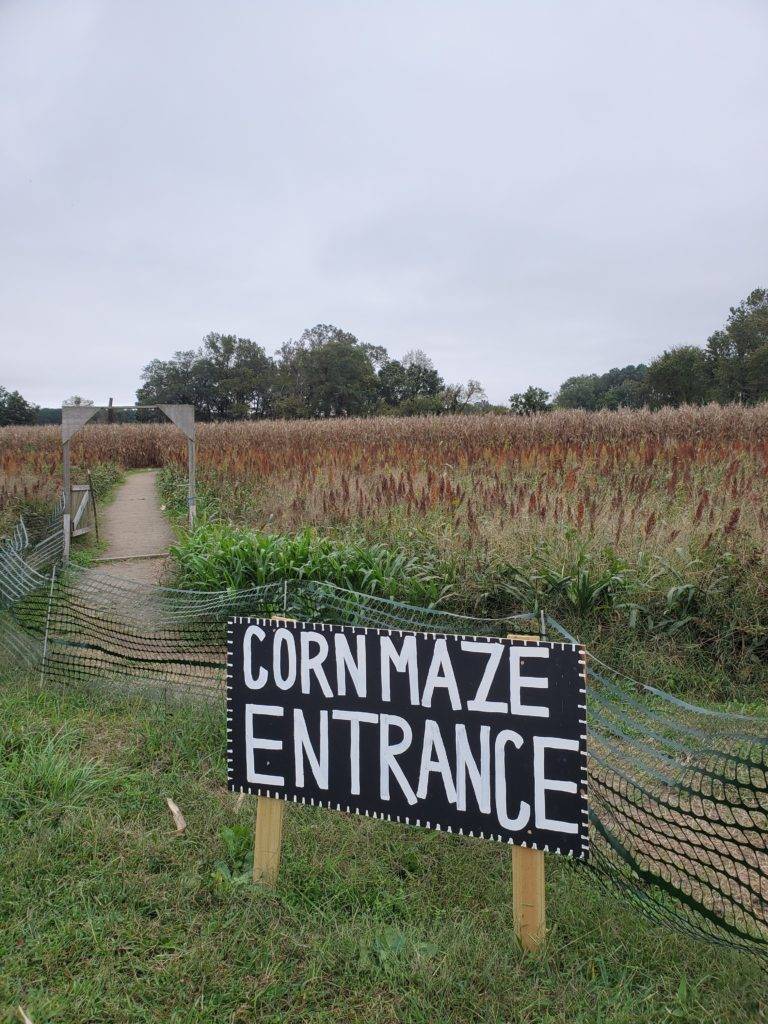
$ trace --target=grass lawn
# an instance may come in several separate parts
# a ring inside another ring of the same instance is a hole
[[[84,690],[40,691],[30,680],[6,679],[0,687],[0,1019],[12,1020],[19,1003],[35,1024],[159,1024],[274,1022],[590,1022],[743,1022],[768,1020],[765,974],[755,962],[646,924],[631,908],[601,893],[585,869],[553,857],[548,864],[549,939],[542,955],[522,955],[515,943],[511,921],[509,850],[498,845],[294,806],[288,810],[280,886],[273,893],[252,886],[247,870],[256,800],[247,797],[239,810],[225,787],[223,700],[216,708],[109,697]],[[176,801],[187,820],[187,832],[177,836],[164,798]]]

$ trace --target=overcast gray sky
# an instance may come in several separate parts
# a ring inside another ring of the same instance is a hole
[[[45,406],[73,394],[132,403],[144,363],[197,345],[207,331],[235,332],[273,349],[318,321],[336,324],[399,355],[417,346],[428,352],[448,380],[478,377],[499,402],[531,383],[553,390],[568,375],[646,360],[674,343],[704,342],[735,303],[768,278],[768,4],[763,0],[633,2],[318,2],[127,2],[0,0],[0,383]]]

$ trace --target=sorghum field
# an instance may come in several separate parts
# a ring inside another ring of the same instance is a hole
[[[509,851],[492,844],[298,807],[288,813],[280,887],[266,893],[248,882],[254,807],[225,792],[222,709],[173,702],[165,706],[104,692],[41,690],[38,680],[5,679],[0,690],[0,891],[0,1017],[22,1003],[32,1021],[220,1023],[337,1021],[598,1024],[765,1021],[764,973],[756,962],[647,922],[635,908],[601,892],[590,875],[557,857],[546,867],[550,934],[541,957],[523,957],[515,945],[509,903]],[[75,478],[90,473],[105,496],[124,470],[161,465],[162,499],[179,532],[168,582],[206,590],[294,577],[325,579],[353,589],[490,616],[543,607],[616,668],[692,699],[765,714],[768,677],[768,407],[712,407],[648,412],[262,423],[200,424],[198,436],[199,528],[185,534],[185,449],[173,426],[89,426],[74,443]],[[3,428],[0,432],[0,533],[22,513],[42,528],[60,482],[58,428]],[[181,837],[171,827],[167,795],[182,807],[188,827]]]
[[[419,604],[437,603],[451,610],[493,616],[542,607],[629,672],[700,698],[745,703],[762,698],[768,675],[768,407],[714,407],[596,413],[562,412],[530,417],[495,416],[319,421],[272,421],[198,425],[198,482],[202,525],[193,538],[182,537],[175,558],[174,581],[199,588],[240,587],[297,573]],[[185,450],[178,432],[168,424],[86,427],[74,446],[73,458],[81,473],[89,466],[107,480],[116,467],[164,466],[163,497],[180,524],[185,514]],[[58,483],[60,453],[58,428],[4,428],[0,433],[0,514],[8,524],[25,504],[37,507],[53,501]]]

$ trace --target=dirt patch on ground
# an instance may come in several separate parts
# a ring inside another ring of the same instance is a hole
[[[164,555],[175,539],[169,523],[161,510],[156,487],[158,470],[147,470],[130,474],[118,491],[114,500],[99,516],[100,537],[106,542],[105,558],[121,559],[100,564],[97,569],[109,574],[143,582],[156,583],[161,579],[165,565]],[[160,555],[160,557],[134,559],[138,555]]]

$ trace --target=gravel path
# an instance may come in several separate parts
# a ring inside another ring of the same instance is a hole
[[[107,543],[104,558],[121,559],[100,564],[97,568],[111,575],[154,583],[159,582],[165,563],[164,557],[124,560],[130,556],[165,554],[174,539],[173,532],[160,506],[156,488],[157,470],[147,470],[129,474],[117,493],[113,502],[99,514],[100,538]]]

